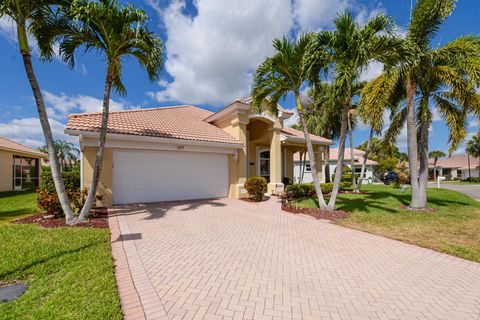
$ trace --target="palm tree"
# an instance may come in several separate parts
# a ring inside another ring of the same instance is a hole
[[[48,24],[35,30],[36,36],[49,45],[41,46],[43,55],[47,58],[53,57],[52,43],[60,41],[60,55],[67,64],[73,68],[75,64],[75,55],[78,50],[89,51],[96,51],[104,56],[107,64],[103,101],[101,127],[99,135],[99,142],[92,180],[86,200],[77,221],[84,221],[88,216],[92,207],[101,174],[109,113],[109,104],[112,86],[120,95],[126,95],[126,91],[121,79],[122,69],[122,62],[127,58],[135,58],[148,75],[149,79],[153,81],[159,78],[163,62],[162,42],[158,36],[150,32],[146,25],[148,17],[145,12],[130,5],[124,7],[118,4],[116,0],[101,0],[97,2],[92,2],[84,0],[74,0],[71,6],[50,15]]]
[[[339,108],[342,102],[338,99],[335,85],[332,83],[323,82],[325,83],[318,83],[308,91],[308,97],[311,102],[305,105],[304,112],[305,122],[307,123],[308,131],[316,135],[324,137],[330,140],[334,140],[338,139],[340,133],[341,117],[341,108]],[[330,165],[330,145],[325,146],[325,180],[327,183],[331,182]]]
[[[254,80],[252,89],[253,105],[257,112],[261,112],[262,104],[266,100],[273,114],[277,114],[277,107],[278,101],[289,93],[293,93],[295,97],[297,111],[299,116],[300,123],[304,133],[310,164],[312,176],[320,208],[325,209],[327,208],[321,189],[320,182],[318,178],[312,143],[310,137],[304,115],[304,110],[300,95],[300,90],[302,86],[308,80],[306,71],[304,67],[304,59],[311,37],[309,34],[301,34],[297,41],[290,41],[285,37],[273,40],[273,46],[276,52],[273,56],[267,58],[256,70],[254,76]]]
[[[332,64],[335,71],[339,95],[342,102],[341,106],[342,110],[341,130],[339,140],[339,152],[333,188],[328,206],[329,210],[334,209],[339,189],[344,159],[345,144],[348,122],[348,113],[352,106],[353,89],[361,72],[372,62],[379,62],[389,65],[398,58],[404,41],[393,35],[393,22],[388,18],[381,14],[371,19],[363,27],[355,21],[349,11],[334,19],[335,30],[318,32],[313,39],[307,55],[307,65],[310,79],[314,80],[319,78],[319,71],[327,64]]]
[[[436,174],[437,163],[438,159],[442,157],[445,157],[446,155],[445,153],[439,150],[437,150],[429,152],[429,158],[433,158],[434,160],[434,181],[437,181],[437,172]]]
[[[452,12],[455,6],[456,0],[418,0],[412,15],[406,40],[408,44],[408,52],[404,55],[405,59],[366,86],[363,92],[367,105],[372,109],[382,109],[392,101],[405,99],[406,105],[393,115],[391,124],[386,136],[386,140],[395,139],[405,124],[407,125],[407,145],[411,179],[412,196],[410,206],[414,209],[426,208],[426,192],[428,173],[428,133],[432,118],[430,106],[434,105],[445,119],[450,130],[450,154],[465,139],[466,133],[465,126],[467,114],[474,111],[479,116],[479,98],[473,87],[479,83],[480,71],[480,42],[477,36],[462,36],[441,47],[430,48],[430,42],[445,20]],[[415,104],[415,97],[419,101],[418,108]]]
[[[480,129],[479,129],[476,135],[472,137],[472,139],[467,142],[466,150],[468,159],[469,160],[470,155],[478,159],[479,163],[478,162],[477,167],[480,171]],[[471,179],[470,161],[468,161],[469,163],[469,179]]]
[[[74,217],[61,175],[60,163],[56,153],[53,136],[46,109],[42,92],[34,71],[29,42],[28,37],[28,30],[36,28],[44,24],[46,19],[45,12],[49,10],[51,6],[57,6],[65,4],[68,1],[28,0],[0,0],[0,17],[8,16],[13,20],[16,26],[18,43],[26,74],[34,96],[38,114],[47,147],[47,151],[51,167],[52,175],[56,191],[63,211],[66,217],[67,222],[72,222]],[[42,40],[37,38],[37,43],[43,45]]]
[[[55,141],[55,147],[57,151],[58,156],[62,164],[62,166],[71,165],[72,161],[75,162],[78,158],[80,151],[76,148],[75,148],[74,144],[63,140],[59,140]]]

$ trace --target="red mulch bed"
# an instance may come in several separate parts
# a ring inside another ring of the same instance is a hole
[[[78,223],[72,226],[66,225],[64,216],[63,218],[44,219],[41,214],[37,214],[18,219],[11,221],[11,224],[36,224],[42,227],[47,228],[72,227],[80,227],[103,228],[108,228],[108,212],[107,208],[98,208],[92,209],[91,216],[87,222]]]
[[[432,208],[428,208],[420,209],[411,208],[410,206],[402,205],[400,207],[401,209],[410,211],[419,212],[431,213],[436,212],[436,209]]]
[[[296,208],[286,204],[282,204],[282,210],[295,214],[305,214],[313,217],[317,219],[328,220],[334,221],[348,217],[348,212],[340,210],[331,211],[327,211],[316,208]]]

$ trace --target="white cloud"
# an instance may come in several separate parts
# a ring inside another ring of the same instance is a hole
[[[370,81],[374,79],[382,73],[383,69],[383,64],[379,62],[371,62],[366,69],[364,69],[360,76],[360,80],[363,81]]]
[[[358,17],[369,16],[372,10],[357,4],[356,0],[260,0],[199,0],[192,2],[196,7],[196,16],[185,12],[185,0],[175,0],[163,9],[158,0],[145,0],[161,17],[167,34],[166,49],[167,56],[165,66],[173,80],[168,83],[164,81],[159,82],[160,89],[156,92],[147,92],[148,96],[160,102],[171,101],[195,104],[223,104],[249,94],[253,72],[265,57],[273,53],[271,40],[276,37],[297,33],[298,29],[305,30],[316,30],[320,28],[330,26],[337,13],[346,9],[352,9]]]
[[[17,142],[36,148],[45,145],[43,132],[38,118],[32,118],[14,119],[9,122],[0,124],[0,136],[3,136]],[[74,143],[78,143],[78,138],[66,135],[64,133],[65,124],[55,119],[50,119],[50,123],[54,139],[66,140]]]
[[[161,102],[166,101],[178,101],[197,104],[219,104],[248,94],[249,90],[252,72],[264,58],[273,52],[271,41],[274,37],[282,36],[290,30],[293,24],[291,5],[290,0],[271,0],[259,1],[253,0],[241,1],[231,0],[227,1],[209,0],[203,0],[195,2],[199,14],[194,17],[188,16],[183,13],[185,5],[184,1],[176,0],[171,3],[162,13],[168,37],[166,44],[167,55],[166,70],[175,79],[169,83],[159,83],[166,88],[155,94],[156,99]]]
[[[330,24],[334,18],[336,18],[338,13],[353,7],[354,3],[352,0],[298,0],[294,2],[294,8],[293,8],[296,20],[302,30],[311,31],[315,31]]]
[[[471,128],[476,128],[477,128],[477,130],[480,125],[480,120],[476,118],[475,118],[471,120],[468,125],[470,129]]]
[[[80,95],[70,96],[64,93],[56,94],[47,91],[43,91],[44,97],[46,103],[49,107],[50,115],[54,117],[64,117],[73,112],[102,112],[102,100],[90,96]],[[123,103],[115,101],[111,99],[110,102],[110,111],[116,111],[124,109],[127,106]]]

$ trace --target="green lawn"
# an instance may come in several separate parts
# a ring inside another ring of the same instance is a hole
[[[3,218],[4,225],[0,225],[0,283],[5,282],[26,281],[30,287],[23,296],[12,302],[0,304],[0,319],[121,319],[122,317],[114,274],[114,267],[111,254],[108,229],[78,228],[68,228],[46,229],[33,225],[15,225],[5,224],[7,218]],[[3,192],[0,199],[2,214],[9,211],[8,219],[25,214],[34,209],[35,196],[31,194],[13,194],[8,198]]]
[[[349,217],[336,221],[337,224],[399,240],[478,262],[480,262],[480,203],[465,195],[453,191],[442,189],[428,189],[429,207],[437,209],[432,213],[417,212],[400,209],[400,205],[409,205],[410,193],[402,194],[400,190],[388,186],[372,185],[363,186],[361,191],[368,191],[370,194],[360,195],[350,195],[344,194],[339,196],[336,209],[343,210],[350,212]],[[301,199],[296,204],[301,207],[317,207],[316,201],[312,199]]]
[[[7,223],[12,220],[18,218],[37,212],[36,199],[36,193],[33,191],[11,191],[7,192],[0,192],[0,225]]]

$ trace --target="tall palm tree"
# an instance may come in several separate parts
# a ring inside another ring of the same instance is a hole
[[[304,67],[304,58],[311,38],[311,34],[301,34],[297,41],[290,41],[285,37],[273,40],[273,46],[276,52],[273,56],[269,57],[256,69],[252,88],[253,106],[258,112],[261,112],[262,104],[266,100],[273,114],[276,114],[278,101],[283,97],[290,93],[294,93],[299,118],[305,137],[313,181],[318,199],[320,208],[326,209],[327,206],[322,193],[315,160],[312,143],[310,137],[304,115],[304,110],[300,95],[300,91],[302,87],[308,79],[306,71]]]
[[[381,14],[369,20],[363,27],[354,20],[349,11],[338,16],[334,21],[335,29],[333,30],[319,32],[313,39],[307,55],[307,68],[311,79],[318,79],[320,67],[324,66],[326,62],[332,64],[335,71],[339,94],[342,101],[342,113],[341,130],[339,140],[339,150],[334,185],[328,205],[329,211],[334,209],[339,190],[344,158],[345,144],[348,122],[348,113],[352,106],[353,88],[362,71],[372,62],[380,62],[388,65],[397,60],[402,51],[404,41],[393,34],[394,26],[390,19]]]
[[[57,154],[62,165],[64,170],[67,164],[70,166],[73,160],[74,163],[78,158],[80,151],[73,145],[75,144],[62,140],[56,140],[55,143],[55,147],[57,151]]]
[[[429,158],[433,158],[434,160],[434,164],[433,162],[434,168],[433,172],[434,174],[434,181],[437,181],[437,174],[436,172],[438,159],[442,157],[445,157],[446,155],[445,153],[439,150],[437,150],[429,152]]]
[[[430,48],[430,42],[455,7],[456,0],[418,0],[412,14],[406,39],[408,45],[406,59],[380,76],[365,87],[363,91],[367,105],[372,109],[383,109],[391,100],[405,99],[406,105],[393,115],[391,124],[386,136],[387,140],[396,138],[406,122],[409,165],[410,166],[412,195],[410,207],[414,209],[425,209],[427,200],[426,192],[428,173],[428,133],[432,118],[431,105],[435,106],[446,120],[450,131],[450,154],[466,137],[465,125],[468,112],[473,112],[478,115],[478,95],[473,88],[479,83],[480,71],[480,44],[478,36],[462,36],[440,47]],[[415,100],[419,102],[417,107]]]
[[[61,175],[60,163],[55,149],[54,140],[45,105],[43,95],[34,70],[33,65],[28,35],[28,30],[36,28],[44,24],[46,19],[45,12],[49,10],[51,6],[65,5],[68,1],[40,0],[0,0],[0,17],[8,16],[13,20],[16,26],[18,44],[23,61],[26,74],[34,96],[38,114],[45,140],[54,183],[61,206],[68,222],[73,221],[74,217]],[[42,44],[41,40],[37,38],[38,44]]]
[[[88,216],[92,207],[101,174],[109,113],[109,105],[112,88],[122,95],[126,95],[126,91],[121,79],[122,69],[122,62],[127,58],[134,58],[147,73],[150,80],[153,81],[159,78],[163,62],[162,42],[158,36],[149,31],[146,25],[148,17],[145,12],[130,5],[124,7],[118,4],[116,0],[101,0],[97,2],[82,0],[73,0],[72,5],[64,8],[49,16],[48,24],[34,30],[38,38],[50,45],[40,46],[45,57],[49,58],[53,57],[52,43],[60,41],[60,55],[69,66],[73,68],[75,64],[75,53],[81,49],[85,52],[94,51],[103,55],[107,64],[103,100],[101,127],[99,135],[99,142],[91,185],[84,205],[76,221],[84,221]]]
[[[322,82],[324,83],[318,83],[307,92],[311,102],[305,105],[304,112],[305,122],[307,123],[308,131],[313,134],[324,137],[330,140],[337,140],[340,134],[341,118],[342,113],[340,106],[341,102],[338,98],[334,83]],[[330,165],[330,147],[328,144],[325,148],[325,182],[331,182]]]

